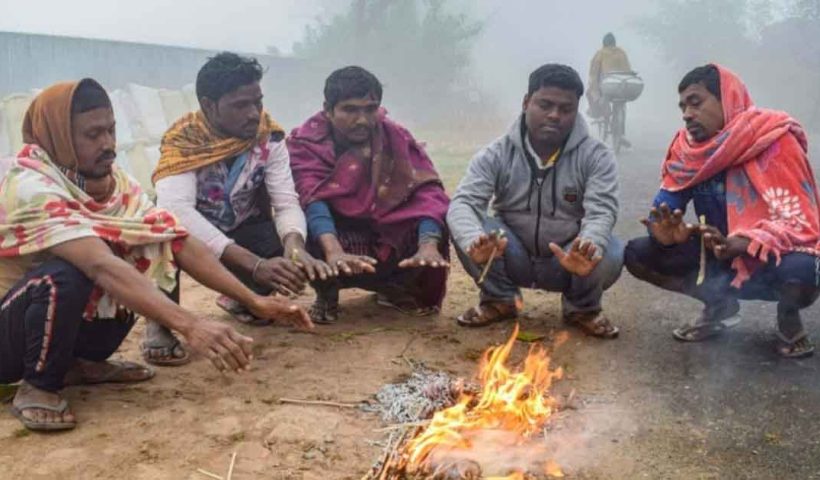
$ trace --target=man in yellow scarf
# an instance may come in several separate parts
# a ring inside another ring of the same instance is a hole
[[[102,87],[92,79],[52,85],[34,100],[23,123],[25,145],[0,185],[0,383],[22,382],[10,409],[28,429],[57,430],[74,428],[76,419],[60,392],[64,385],[143,381],[151,378],[154,371],[135,363],[107,361],[129,333],[138,313],[182,334],[192,350],[208,358],[220,370],[243,371],[249,367],[252,340],[228,326],[186,311],[163,294],[176,288],[179,267],[208,287],[252,306],[259,317],[285,319],[299,326],[312,327],[305,311],[281,299],[260,296],[249,290],[208,254],[207,248],[178,225],[175,216],[153,205],[134,180],[115,166],[115,124],[110,100]]]
[[[161,145],[161,158],[153,177],[156,187],[158,205],[173,212],[189,232],[207,245],[213,257],[217,258],[247,286],[261,295],[275,292],[285,294],[297,293],[304,289],[308,279],[326,278],[334,273],[328,266],[312,257],[305,249],[305,217],[295,190],[283,131],[263,109],[260,82],[264,71],[256,59],[224,51],[209,59],[197,74],[196,89],[201,109],[183,116],[166,132]],[[216,303],[241,322],[257,325],[269,324],[267,319],[256,318],[246,306],[223,296]],[[162,354],[179,354],[165,351],[167,336],[152,326],[144,348],[146,360],[157,363]]]

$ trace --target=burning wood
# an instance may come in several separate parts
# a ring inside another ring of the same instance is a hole
[[[365,478],[382,480],[387,479],[463,480],[485,478],[500,480],[516,480],[564,477],[561,469],[550,457],[544,442],[537,436],[559,405],[548,393],[553,381],[562,377],[561,369],[549,370],[550,359],[542,347],[532,346],[520,369],[512,369],[506,365],[518,332],[518,326],[504,345],[488,349],[482,357],[479,373],[480,388],[475,392],[463,392],[452,406],[436,410],[427,427],[409,426],[400,433],[392,436],[384,455],[384,459],[376,470]]]

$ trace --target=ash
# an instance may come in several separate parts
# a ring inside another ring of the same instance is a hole
[[[376,400],[375,404],[371,404],[370,410],[380,414],[383,421],[387,423],[408,423],[430,418],[435,412],[453,406],[465,390],[465,384],[463,380],[440,371],[433,371],[423,366],[416,368],[405,382],[396,384],[388,384],[382,387],[375,396]],[[466,390],[475,390],[468,385]]]

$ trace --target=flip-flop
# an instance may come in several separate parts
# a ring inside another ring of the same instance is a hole
[[[415,300],[410,299],[406,302],[399,301],[394,299],[392,301],[387,295],[380,293],[376,293],[376,301],[377,305],[394,309],[405,315],[417,317],[423,317],[432,315],[439,312],[438,306],[426,307],[419,306]]]
[[[144,343],[141,346],[141,352],[143,360],[147,363],[157,366],[180,366],[189,363],[191,360],[189,352],[184,348],[178,339],[175,339],[174,343],[169,346],[167,345],[151,345]],[[150,350],[158,350],[163,349],[169,351],[169,356],[159,357],[152,357],[148,354]],[[180,357],[173,356],[173,352],[178,351],[177,349],[180,349],[184,355]]]
[[[273,323],[271,320],[257,317],[252,314],[248,309],[238,302],[226,296],[220,296],[216,301],[216,305],[226,312],[228,313],[240,323],[252,326],[267,326]]]
[[[698,342],[719,336],[727,330],[736,326],[741,322],[742,318],[738,313],[725,319],[716,321],[695,323],[697,324],[676,328],[672,333],[675,339],[684,342]]]
[[[18,406],[12,405],[9,409],[11,414],[17,418],[27,429],[34,431],[50,431],[69,430],[76,427],[77,422],[37,422],[24,416],[23,411],[30,409],[38,409],[63,414],[68,408],[68,403],[64,398],[56,405],[51,405],[35,402],[28,403]]]
[[[456,319],[458,325],[471,328],[478,328],[490,325],[495,323],[513,319],[517,317],[517,312],[515,308],[510,312],[502,312],[495,303],[486,303],[485,304],[471,307]]]
[[[813,355],[815,350],[814,344],[810,341],[808,341],[808,348],[795,350],[798,343],[808,338],[808,334],[803,330],[793,337],[791,338],[786,337],[783,333],[778,330],[776,333],[778,344],[776,350],[781,357],[789,359],[800,359],[807,358]]]
[[[81,378],[76,381],[67,381],[66,385],[91,385],[107,383],[137,383],[146,381],[152,379],[155,375],[155,371],[149,367],[134,362],[126,361],[108,360],[106,363],[115,367],[102,376],[95,378]],[[135,378],[127,375],[121,375],[124,373],[138,370],[146,372],[142,377]]]

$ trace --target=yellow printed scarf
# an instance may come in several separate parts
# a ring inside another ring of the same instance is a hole
[[[284,133],[283,129],[267,113],[263,111],[256,137],[249,139],[244,139],[222,136],[211,127],[201,110],[187,114],[175,122],[164,135],[160,147],[161,157],[152,177],[154,183],[163,178],[192,171],[238,155],[269,139],[272,133]]]

